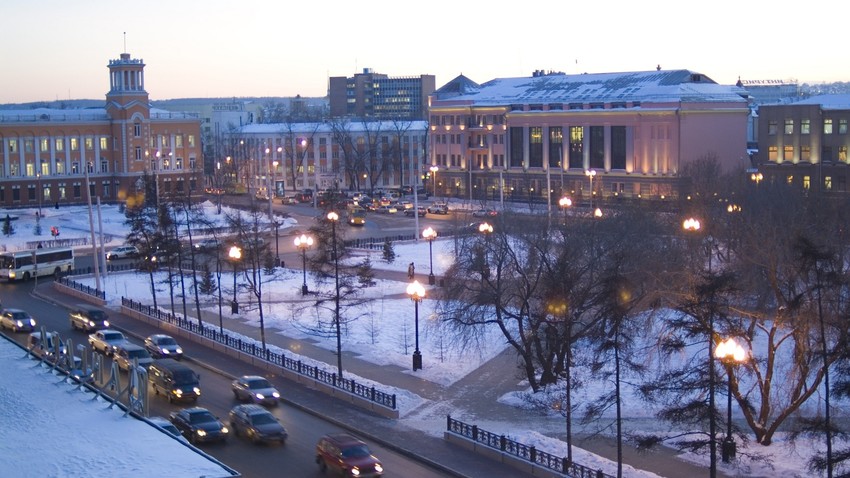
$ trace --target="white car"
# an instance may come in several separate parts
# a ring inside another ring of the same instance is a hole
[[[163,430],[174,437],[176,439],[180,441],[189,444],[188,440],[184,437],[182,435],[177,427],[167,419],[163,417],[157,416],[148,417],[148,421],[155,426]]]
[[[383,206],[379,206],[376,210],[377,213],[386,214],[394,214],[397,212],[397,208],[395,206],[389,205],[381,205]]]
[[[115,346],[114,359],[120,369],[124,371],[129,371],[135,361],[137,361],[138,365],[146,368],[152,363],[153,359],[148,351],[143,347],[129,342],[122,345]]]
[[[128,341],[122,332],[112,329],[102,329],[88,336],[88,341],[93,350],[108,356],[112,356],[114,354],[116,347],[126,344]]]
[[[250,375],[240,377],[232,382],[232,390],[236,399],[242,401],[251,401],[255,403],[270,405],[277,405],[280,398],[280,394],[276,388],[266,379],[261,376]]]
[[[107,260],[112,260],[129,258],[133,258],[138,257],[139,253],[138,249],[134,246],[121,246],[107,252],[106,257]]]

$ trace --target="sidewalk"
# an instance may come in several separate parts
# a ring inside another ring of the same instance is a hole
[[[504,465],[492,462],[501,471],[494,475],[488,466],[475,466],[476,461],[463,456],[467,453],[433,437],[442,437],[448,415],[492,432],[510,434],[513,429],[534,430],[545,435],[563,438],[565,427],[563,418],[542,415],[537,412],[520,410],[496,401],[504,394],[519,390],[518,362],[513,351],[508,349],[462,379],[447,387],[422,379],[395,365],[379,365],[359,359],[352,353],[344,352],[342,361],[347,372],[393,387],[407,390],[422,397],[426,402],[397,421],[379,422],[370,415],[365,416],[358,410],[344,410],[330,398],[332,412],[317,408],[315,397],[305,398],[306,408],[321,410],[321,414],[350,426],[371,427],[374,438],[407,452],[445,466],[447,472],[460,476],[524,476],[512,468],[508,475]],[[706,470],[677,459],[674,450],[664,448],[641,454],[629,446],[624,446],[624,463],[666,477],[702,476]],[[336,352],[321,348],[308,341],[283,336],[273,330],[266,330],[267,343],[328,364],[330,370],[336,362]],[[575,431],[578,427],[574,426],[574,445],[616,462],[617,449],[615,440],[600,438],[584,439]],[[229,304],[225,304],[225,312],[221,318],[223,327],[236,333],[259,340],[259,329],[230,314]],[[408,282],[406,274],[401,272],[376,270],[376,278]],[[219,313],[205,312],[202,320],[208,324],[219,324]],[[63,300],[51,291],[51,300]],[[427,282],[427,275],[418,274],[419,278]],[[77,299],[69,298],[71,304]]]

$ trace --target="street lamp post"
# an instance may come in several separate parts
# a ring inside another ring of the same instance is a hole
[[[590,208],[592,212],[593,210],[593,180],[596,174],[597,174],[596,170],[592,169],[589,169],[585,171],[585,175],[589,178],[590,188]]]
[[[422,237],[428,242],[429,246],[429,258],[430,266],[429,281],[429,285],[435,285],[435,276],[433,270],[433,262],[432,245],[437,236],[437,232],[431,227],[427,227],[422,233]]]
[[[482,273],[482,281],[490,276],[490,272],[489,267],[487,261],[487,252],[486,245],[489,245],[489,236],[494,230],[493,226],[486,222],[484,222],[479,225],[479,232],[483,234],[485,238],[485,247],[484,252],[482,255],[482,259],[483,261],[481,275]]]
[[[237,300],[237,283],[236,279],[237,271],[237,267],[238,263],[242,256],[242,250],[237,246],[235,245],[230,248],[229,252],[229,256],[233,264],[233,299],[231,303],[232,314],[237,314],[239,311],[239,306]]]
[[[436,196],[436,185],[437,187],[436,179],[436,175],[439,170],[439,166],[431,166],[429,169],[432,174],[433,190],[433,194],[435,198]]]
[[[406,291],[414,303],[415,309],[415,350],[413,354],[413,372],[422,369],[422,357],[419,347],[418,304],[425,296],[425,288],[417,281],[412,282],[414,283],[409,284]]]
[[[276,171],[279,164],[279,160],[274,160],[272,164],[273,165],[272,174],[272,184],[269,189],[270,211],[270,219],[275,231],[275,251],[276,255],[275,260],[275,267],[279,267],[281,264],[279,250],[279,231],[280,223],[272,216],[272,199],[276,193],[277,189],[276,182]],[[279,153],[282,148],[278,148]]]
[[[718,344],[715,350],[715,356],[727,367],[728,381],[727,414],[727,433],[722,445],[722,462],[729,463],[736,458],[736,444],[732,435],[732,420],[731,416],[732,404],[732,387],[734,366],[746,360],[746,351],[731,337],[725,341]]]
[[[565,225],[566,225],[567,215],[567,208],[571,207],[572,203],[571,199],[567,197],[563,197],[559,199],[558,203],[563,212]]]
[[[335,291],[335,311],[334,318],[336,331],[337,347],[337,364],[339,377],[342,378],[343,374],[342,364],[340,310],[339,266],[337,250],[336,225],[340,217],[336,212],[332,211],[328,213],[327,218],[331,222],[332,228],[332,253],[334,261]]]
[[[303,295],[308,295],[309,292],[306,280],[306,252],[308,248],[312,246],[313,242],[313,238],[304,234],[300,236],[295,238],[294,243],[296,247],[302,251],[303,282],[301,291]]]

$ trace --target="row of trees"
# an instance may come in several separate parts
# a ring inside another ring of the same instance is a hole
[[[849,313],[847,199],[812,195],[778,184],[755,184],[740,174],[722,178],[710,157],[692,166],[694,192],[680,214],[660,214],[637,207],[605,212],[600,219],[571,214],[544,219],[530,217],[498,222],[493,233],[460,240],[456,264],[447,272],[440,316],[470,345],[482,339],[484,327],[497,326],[518,356],[522,374],[535,393],[557,385],[566,391],[556,402],[543,404],[565,413],[569,443],[574,412],[585,422],[615,428],[621,445],[624,438],[621,410],[625,398],[638,396],[678,429],[698,431],[678,437],[660,436],[631,437],[643,447],[673,438],[686,450],[715,449],[718,438],[712,425],[723,417],[714,406],[714,394],[729,391],[743,413],[748,433],[758,444],[770,445],[776,432],[783,426],[824,436],[829,446],[837,428],[829,419],[829,398],[848,394]],[[732,336],[749,351],[749,359],[738,367],[722,367],[711,357],[717,344]],[[572,403],[574,388],[591,378],[602,379],[611,386],[592,403]],[[844,456],[829,449],[811,465],[829,469]],[[700,230],[682,230],[682,220],[690,215],[702,222]],[[609,409],[617,419],[607,423],[599,419]],[[729,193],[721,198],[714,193],[721,182]],[[835,377],[829,390],[829,371]]]

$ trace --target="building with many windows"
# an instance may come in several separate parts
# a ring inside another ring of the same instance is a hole
[[[356,74],[352,77],[330,77],[328,94],[331,117],[347,117],[371,120],[402,119],[411,120],[423,120],[427,118],[427,98],[436,88],[435,77],[431,75],[421,75],[417,77],[389,77],[384,74],[374,73],[370,68],[365,68],[362,73]]]
[[[92,196],[108,202],[122,201],[143,190],[141,179],[145,174],[156,178],[159,194],[189,194],[202,179],[202,148],[198,116],[152,108],[145,88],[144,63],[123,52],[119,59],[109,60],[109,87],[104,108],[61,109],[0,110],[0,207],[45,206],[85,202],[88,196],[82,191],[87,183]]]
[[[462,76],[437,90],[430,99],[429,164],[436,169],[436,194],[475,200],[557,201],[563,194],[588,199],[632,198],[661,199],[677,197],[683,189],[680,173],[685,163],[712,156],[727,170],[750,167],[747,151],[747,121],[750,110],[742,87],[719,85],[703,74],[685,70],[659,71],[570,75],[537,71],[532,77],[495,79],[479,85]]]
[[[227,154],[218,171],[221,175],[220,181],[223,185],[238,188],[245,187],[250,195],[272,188],[273,194],[282,195],[289,191],[336,189],[366,191],[420,184],[427,157],[426,153],[427,123],[423,121],[340,121],[326,122],[246,125],[231,134],[227,140]]]
[[[850,133],[847,128],[850,117],[850,95],[821,95],[787,104],[760,105],[757,163],[760,180],[779,181],[818,191],[847,193],[850,180],[850,158],[847,153],[850,146]]]

